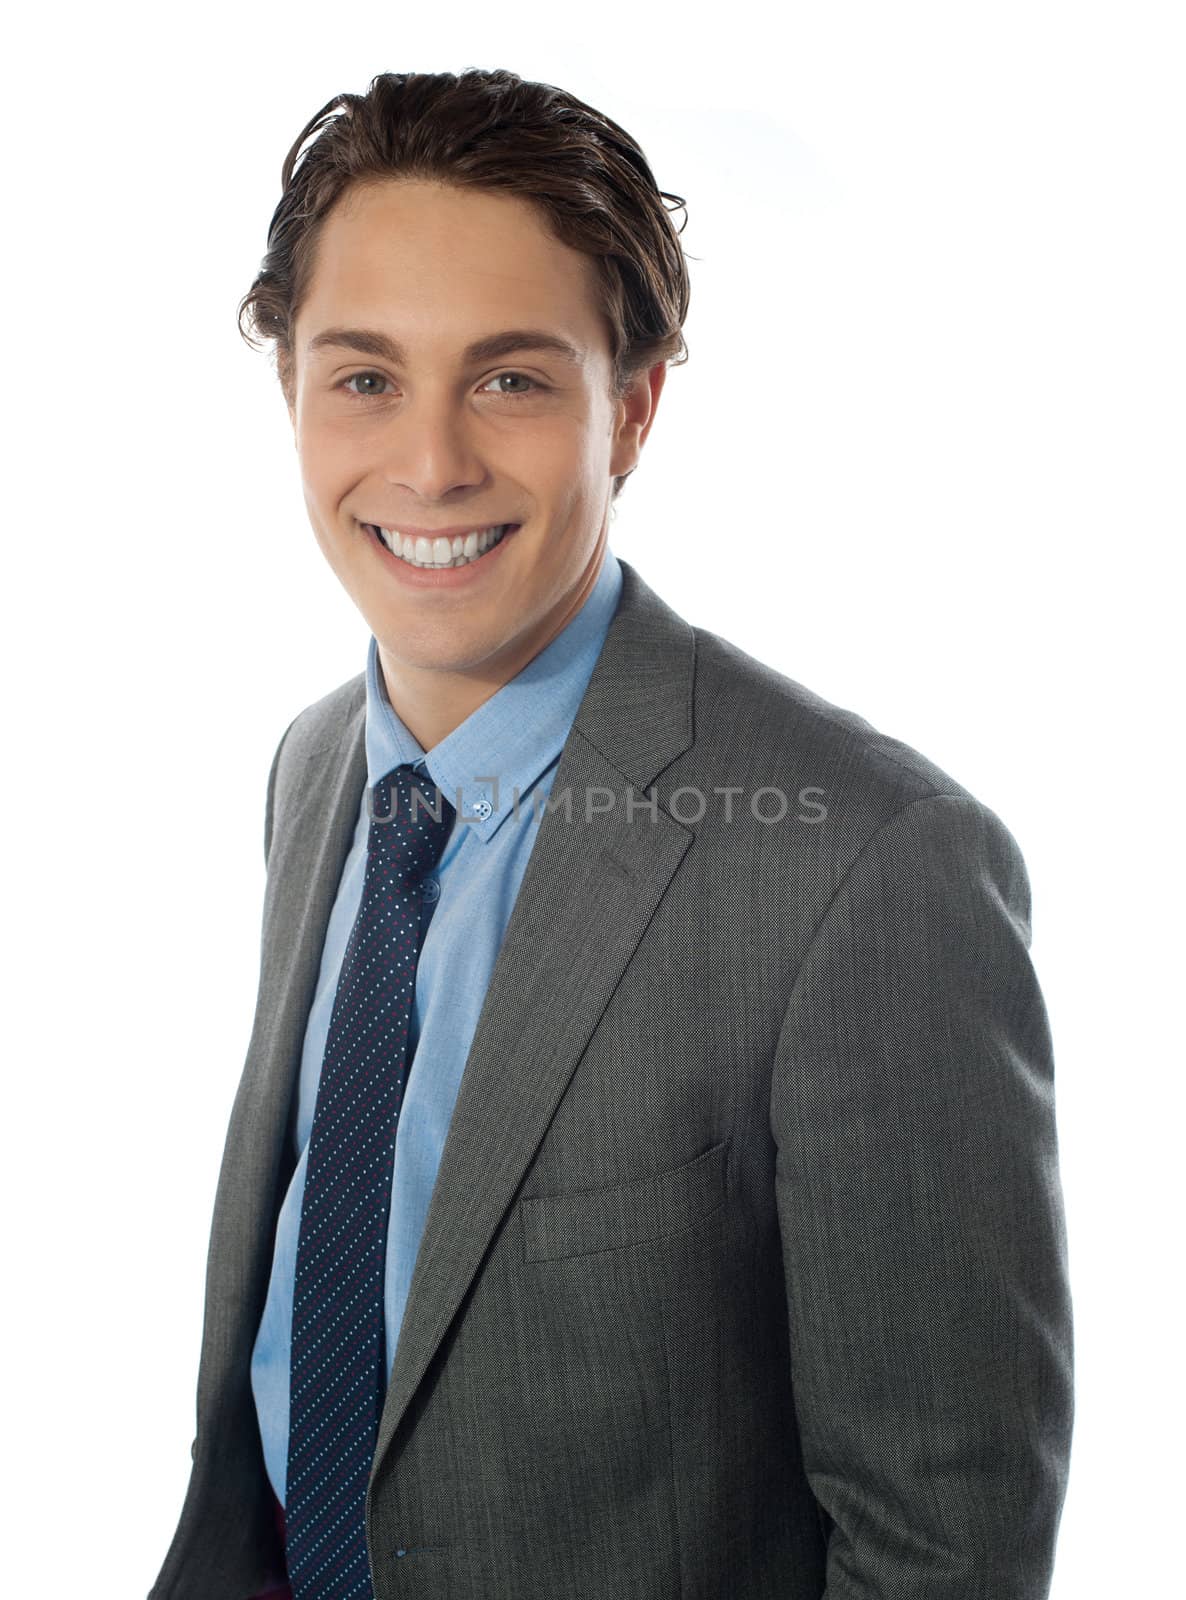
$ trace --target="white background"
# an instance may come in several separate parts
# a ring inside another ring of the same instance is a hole
[[[676,610],[926,753],[999,813],[1022,846],[1034,890],[1033,953],[1051,1017],[1076,1319],[1077,1421],[1055,1597],[1171,1592],[1181,1500],[1181,917],[1177,571],[1183,520],[1183,54],[1166,5],[790,4],[782,15],[742,3],[697,20],[675,8],[442,7],[257,5],[171,14],[146,7],[42,8],[5,71],[5,578],[5,1105],[2,1172],[5,1238],[6,1591],[19,1595],[144,1596],[164,1558],[188,1479],[209,1220],[225,1128],[250,1030],[258,957],[265,775],[278,738],[299,709],[363,668],[368,632],[313,544],[288,423],[269,362],[239,340],[235,309],[258,267],[288,145],[320,105],[382,72],[502,67],[567,87],[639,138],[661,188],[686,197],[693,292],[686,365],[671,371],[652,435],[621,501],[611,543]]]

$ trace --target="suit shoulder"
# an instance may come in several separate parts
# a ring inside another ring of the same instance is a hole
[[[366,701],[366,673],[360,672],[299,712],[290,725],[284,737],[286,756],[301,758],[337,743],[345,725]]]
[[[336,745],[345,727],[366,702],[366,672],[356,675],[298,713],[285,730],[274,752],[268,777],[264,835],[265,862],[269,860],[276,817],[284,813],[294,793],[299,791],[308,758]]]
[[[698,751],[714,752],[714,758],[770,769],[772,784],[794,776],[825,788],[871,831],[901,808],[916,801],[942,795],[979,802],[959,781],[917,749],[875,727],[866,717],[834,703],[706,629],[695,626],[696,656],[695,728]]]
[[[714,843],[745,858],[745,872],[790,875],[797,902],[824,908],[866,850],[886,870],[918,872],[921,862],[940,879],[995,886],[1027,940],[1030,908],[1028,877],[1018,841],[997,813],[933,760],[850,709],[839,706],[704,628],[693,628],[696,655],[692,747],[667,775],[669,785],[728,786],[743,797],[734,804],[744,827],[714,830]],[[790,819],[799,827],[750,826],[751,815],[760,821]]]

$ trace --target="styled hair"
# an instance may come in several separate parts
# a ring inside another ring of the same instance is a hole
[[[595,259],[599,309],[609,330],[612,359],[611,400],[620,401],[635,378],[658,363],[683,364],[688,354],[682,331],[691,295],[685,254],[664,201],[687,212],[683,198],[660,191],[637,141],[608,117],[556,86],[524,80],[510,71],[470,69],[458,74],[384,73],[373,78],[365,95],[339,93],[309,121],[288,152],[282,168],[282,196],[273,214],[261,269],[239,307],[239,333],[256,349],[271,341],[282,390],[290,409],[294,402],[294,326],[309,289],[319,235],[332,208],[353,186],[393,179],[429,181],[507,194],[532,202],[558,241]],[[611,499],[618,496],[629,473],[615,478]]]

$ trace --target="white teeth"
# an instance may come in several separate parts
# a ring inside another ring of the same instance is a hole
[[[380,538],[392,553],[415,566],[437,570],[468,564],[483,554],[503,537],[510,525],[502,525],[491,529],[455,536],[451,539],[441,536],[431,540],[426,537],[411,538],[394,530],[379,529]]]

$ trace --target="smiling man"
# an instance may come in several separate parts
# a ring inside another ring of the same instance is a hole
[[[573,620],[592,592],[606,557],[610,479],[634,469],[666,376],[665,362],[640,374],[620,402],[610,395],[613,370],[608,330],[598,312],[594,262],[555,239],[531,204],[516,197],[427,183],[381,181],[353,186],[324,225],[309,296],[295,320],[292,411],[308,510],[319,545],[376,637],[384,684],[391,702],[425,750],[435,746],[516,675]]]
[[[267,869],[258,1007],[215,1200],[190,1491],[151,1600],[396,1600],[840,1599],[925,1594],[931,1600],[1036,1600],[1048,1592],[1072,1435],[1072,1339],[1049,1029],[1029,955],[1029,886],[1019,847],[997,816],[924,756],[678,616],[606,542],[614,505],[651,429],[688,306],[687,264],[645,157],[621,127],[561,90],[501,72],[384,75],[321,110],[291,146],[264,264],[242,309],[275,347],[314,537],[370,630],[365,669],[293,718],[270,765],[263,836]]]

